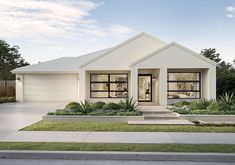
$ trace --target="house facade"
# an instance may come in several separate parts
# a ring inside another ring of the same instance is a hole
[[[216,99],[216,63],[205,57],[192,51],[177,43],[173,42],[168,44],[156,38],[145,33],[141,33],[114,47],[85,55],[77,57],[67,57],[33,65],[18,68],[12,71],[16,76],[16,101],[88,101],[92,102],[96,101],[115,102],[119,102],[120,99],[132,97],[137,100],[139,105],[165,105],[174,103],[180,100],[211,99]]]

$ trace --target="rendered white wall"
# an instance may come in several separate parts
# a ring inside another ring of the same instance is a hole
[[[203,70],[202,79],[202,85],[203,83],[202,92],[202,98],[213,99],[217,98],[216,97],[216,66],[209,63],[193,55],[188,52],[173,45],[168,48],[152,56],[137,64],[133,66],[132,65],[132,69],[151,68],[160,68],[159,85],[160,105],[167,105],[167,70],[172,69],[172,70],[183,69],[186,71],[199,70]]]

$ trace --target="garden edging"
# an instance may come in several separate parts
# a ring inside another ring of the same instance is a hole
[[[198,115],[192,114],[190,115],[180,115],[180,118],[190,120],[190,121],[201,120],[205,122],[212,123],[235,123],[235,115],[204,115],[196,114]]]
[[[144,117],[142,116],[93,116],[77,115],[78,116],[72,115],[46,115],[42,117],[43,120],[60,121],[93,121],[114,122],[127,122],[131,120],[132,121],[143,121],[144,119]]]

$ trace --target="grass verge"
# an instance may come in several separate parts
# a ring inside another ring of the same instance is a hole
[[[235,126],[218,125],[216,126],[187,126],[165,125],[128,125],[127,123],[121,122],[73,122],[45,121],[40,121],[27,127],[22,129],[22,130],[27,131],[104,131],[127,132],[217,132],[230,133],[235,132]]]
[[[0,150],[34,150],[57,151],[127,151],[132,152],[130,151],[137,152],[206,152],[229,153],[235,153],[235,145],[231,145],[225,144],[227,145],[217,144],[128,144],[106,143],[73,143],[39,142],[0,142]]]

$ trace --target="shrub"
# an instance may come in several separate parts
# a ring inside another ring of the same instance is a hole
[[[106,103],[102,101],[98,101],[98,102],[93,103],[93,108],[96,109],[102,109],[105,104]]]
[[[90,112],[94,109],[92,104],[86,101],[84,102],[80,102],[79,105],[79,111],[84,114],[86,114]]]
[[[127,97],[124,102],[123,100],[122,102],[122,99],[119,104],[121,109],[125,110],[126,111],[135,111],[140,107],[137,105],[137,101],[132,98],[128,99]]]
[[[79,111],[79,103],[75,102],[72,102],[68,103],[65,107],[65,109],[70,110]]]
[[[182,107],[186,105],[186,106],[190,105],[190,102],[186,101],[180,101],[174,104],[176,105],[174,106],[178,107]]]
[[[201,100],[192,101],[189,106],[191,110],[196,110],[201,109],[199,110],[206,109],[207,109],[207,107],[210,103],[211,101],[205,99],[201,99]]]
[[[208,110],[204,109],[197,109],[199,110],[195,110],[189,111],[189,114],[209,114]]]
[[[12,102],[16,102],[15,97],[0,97],[0,103]]]
[[[211,101],[207,107],[207,110],[210,111],[220,111],[220,105],[218,101]]]
[[[232,106],[225,102],[221,101],[217,102],[219,103],[219,111],[225,111],[223,112],[230,111],[232,110]]]
[[[106,103],[103,107],[103,109],[108,110],[112,110],[110,109],[115,110],[121,109],[120,105],[112,102],[108,102],[110,103]]]

